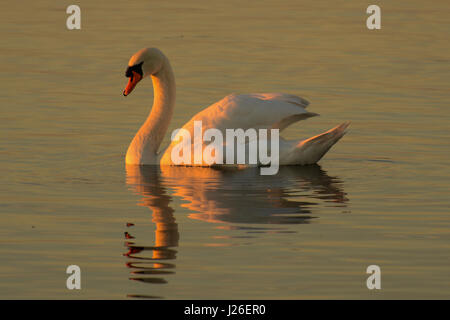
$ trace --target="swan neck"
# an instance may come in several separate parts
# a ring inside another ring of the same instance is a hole
[[[172,116],[175,103],[176,89],[174,74],[169,62],[166,57],[162,67],[159,72],[151,76],[153,84],[154,96],[153,106],[149,116],[149,121],[158,120],[159,126],[165,128],[163,134],[166,132]]]
[[[175,104],[176,90],[175,80],[173,72],[167,57],[165,60],[159,72],[151,76],[153,84],[154,95],[154,99],[152,108],[146,123],[150,136],[154,138],[151,142],[153,149],[152,151],[156,154],[159,148],[171,121]]]
[[[154,96],[153,105],[150,113],[145,122],[136,135],[127,153],[126,162],[132,164],[158,164],[158,150],[160,146],[171,121],[175,104],[176,91],[175,78],[170,64],[167,58],[164,56],[161,68],[156,74],[150,75],[153,83]]]

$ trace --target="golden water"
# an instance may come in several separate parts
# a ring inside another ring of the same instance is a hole
[[[377,1],[382,11],[382,30],[369,31],[365,24],[367,4],[356,1],[132,1],[76,1],[82,12],[82,30],[67,31],[65,10],[70,1],[9,1],[0,12],[1,47],[0,188],[0,298],[104,298],[121,299],[125,297],[294,299],[313,298],[450,298],[450,245],[449,186],[450,54],[448,14],[450,7],[449,1]],[[177,107],[169,131],[181,126],[195,113],[230,93],[281,92],[297,94],[312,102],[308,109],[323,115],[292,126],[285,134],[288,138],[312,136],[348,120],[352,122],[349,133],[316,166],[282,168],[277,176],[260,176],[256,170],[230,171],[184,168],[125,168],[124,161],[125,150],[152,105],[151,81],[143,81],[128,99],[121,95],[127,80],[124,74],[130,54],[147,45],[162,49],[171,61],[177,79]],[[66,290],[66,266],[78,264],[82,271],[82,290]],[[366,288],[366,267],[373,264],[381,266],[382,289],[374,292]]]

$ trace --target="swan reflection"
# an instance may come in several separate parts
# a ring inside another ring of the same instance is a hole
[[[304,166],[280,167],[279,174],[272,176],[261,176],[258,168],[247,168],[243,169],[227,168],[165,166],[148,166],[126,165],[127,183],[133,191],[142,196],[139,205],[148,207],[152,213],[152,221],[156,225],[154,246],[136,246],[129,228],[125,234],[127,251],[124,255],[129,259],[127,265],[131,270],[131,280],[149,283],[164,283],[168,282],[162,276],[174,273],[175,264],[167,262],[176,258],[179,236],[178,226],[174,216],[174,210],[171,204],[173,196],[183,199],[181,206],[189,210],[189,218],[215,223],[221,223],[231,228],[246,230],[248,232],[264,230],[276,230],[273,224],[306,224],[313,218],[314,206],[326,204],[345,207],[348,201],[340,179],[330,176],[318,165]],[[271,224],[272,227],[255,227],[248,224]]]
[[[178,246],[179,235],[178,230],[178,226],[173,215],[174,209],[169,206],[171,198],[159,177],[160,173],[158,167],[150,166],[145,168],[137,166],[127,166],[127,183],[138,194],[142,195],[142,201],[138,204],[147,207],[152,211],[152,222],[156,225],[155,236],[155,242],[153,246],[141,246],[135,245],[134,238],[130,232],[125,232],[125,245],[129,251],[123,254],[130,259],[125,265],[132,270],[130,280],[146,283],[161,284],[168,282],[160,275],[174,274],[175,264],[161,261],[175,259],[177,251],[173,249]],[[129,297],[148,298],[161,298],[156,296],[136,295],[129,295]],[[127,228],[135,225],[132,223],[128,223]]]
[[[324,200],[340,204],[344,204],[347,200],[340,181],[327,175],[318,165],[298,167],[300,166],[281,167],[278,174],[273,176],[261,175],[258,168],[232,169],[198,167],[191,168],[172,166],[161,167],[161,174],[167,187],[174,191],[173,195],[188,202],[181,205],[190,210],[189,218],[212,222],[267,224],[307,223],[311,218],[311,207]]]

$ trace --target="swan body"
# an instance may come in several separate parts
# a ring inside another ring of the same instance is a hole
[[[172,149],[180,142],[175,139],[165,150],[159,151],[160,145],[168,128],[175,107],[175,78],[168,59],[161,51],[155,48],[147,48],[139,51],[131,57],[126,74],[130,79],[124,91],[126,97],[141,79],[147,76],[151,76],[154,89],[154,102],[150,114],[133,139],[127,151],[126,158],[126,164],[155,165],[175,165],[171,156]],[[229,95],[193,116],[182,128],[188,131],[194,137],[194,121],[201,121],[203,132],[209,129],[218,129],[225,137],[226,129],[278,129],[280,132],[295,122],[319,115],[305,110],[309,103],[304,99],[294,95],[278,93],[261,93],[255,94]],[[349,123],[344,123],[328,131],[305,140],[297,140],[289,141],[279,137],[279,165],[302,165],[313,164],[319,161],[323,156],[345,133]],[[206,166],[210,165],[203,161],[195,165]],[[245,159],[250,159],[246,154]]]

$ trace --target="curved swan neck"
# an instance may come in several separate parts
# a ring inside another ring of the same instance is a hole
[[[159,147],[163,139],[171,121],[175,104],[176,91],[175,78],[170,63],[166,57],[165,60],[159,72],[151,76],[154,90],[154,97],[153,106],[149,115],[144,125],[146,126],[154,139],[151,143],[155,153],[157,153]]]
[[[143,164],[158,164],[158,150],[168,128],[172,117],[175,104],[176,91],[175,78],[169,60],[164,56],[161,68],[157,73],[151,76],[153,84],[154,94],[153,106],[148,117],[134,138],[127,152],[126,163]]]

